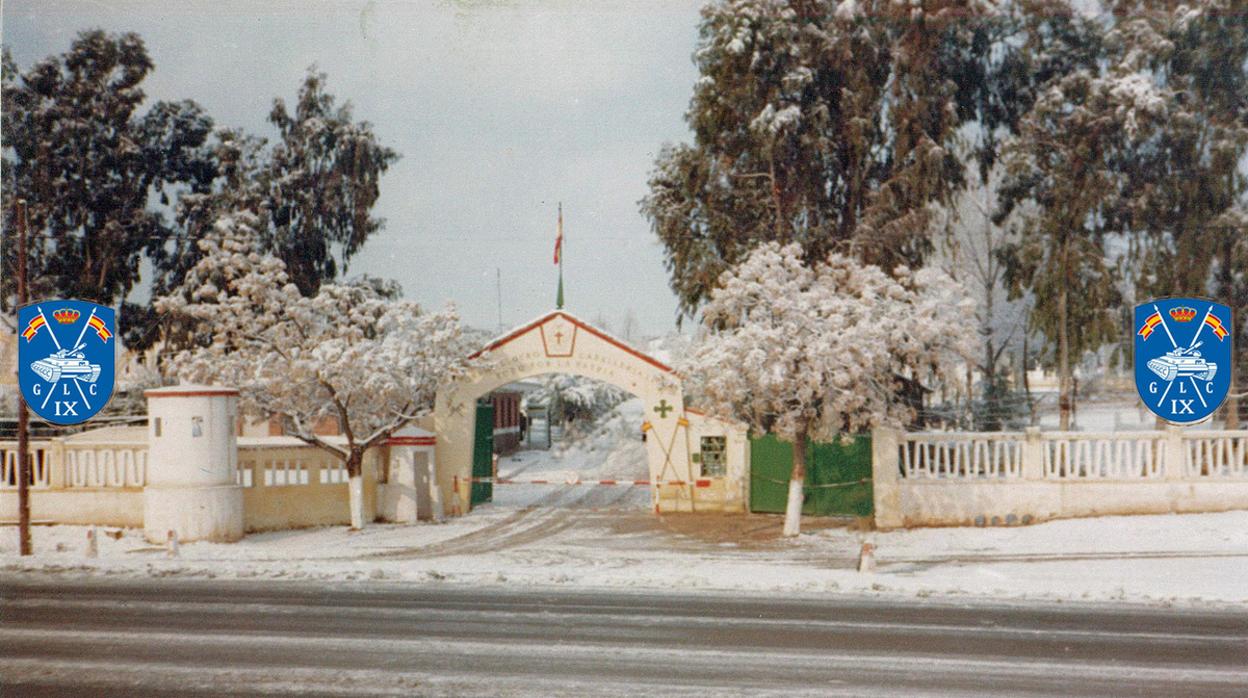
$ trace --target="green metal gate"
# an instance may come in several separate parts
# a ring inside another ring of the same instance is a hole
[[[859,435],[850,444],[828,443],[807,443],[807,473],[802,513],[806,515],[869,517],[873,513],[872,458],[870,435]],[[783,513],[787,504],[788,484],[792,469],[792,445],[770,434],[750,440],[750,507],[752,512]]]
[[[475,478],[493,478],[493,443],[494,409],[491,403],[478,403],[476,407],[472,474],[474,479],[471,488],[470,504],[474,506],[479,503],[492,501],[492,482],[477,482]]]

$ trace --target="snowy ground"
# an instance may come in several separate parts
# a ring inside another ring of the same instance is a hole
[[[381,580],[445,584],[488,584],[701,590],[765,590],[821,593],[840,592],[917,596],[989,596],[994,598],[1140,601],[1156,603],[1246,604],[1248,590],[1248,512],[1081,519],[1005,528],[933,528],[883,533],[858,530],[851,522],[807,518],[804,534],[795,540],[780,538],[780,517],[761,515],[653,515],[647,488],[566,483],[601,479],[646,477],[645,455],[635,429],[639,405],[627,403],[619,413],[574,443],[539,452],[523,452],[500,462],[500,473],[508,477],[548,479],[557,485],[496,485],[494,502],[447,522],[410,525],[372,525],[358,533],[335,527],[255,534],[236,544],[186,543],[172,560],[162,548],[144,543],[138,530],[110,531],[121,538],[101,534],[99,558],[84,558],[86,528],[68,526],[34,528],[35,557],[17,558],[15,528],[0,528],[0,573],[352,580]],[[864,541],[876,544],[877,570],[871,575],[856,572],[857,553]]]
[[[0,572],[345,580],[374,579],[425,583],[547,585],[713,590],[839,591],[912,595],[967,595],[1009,598],[1248,604],[1248,512],[1174,516],[1146,516],[1060,521],[1015,528],[924,529],[884,533],[862,532],[810,519],[807,532],[795,541],[780,539],[778,517],[694,515],[656,517],[636,505],[629,491],[569,486],[517,486],[493,504],[445,524],[373,525],[356,534],[339,527],[251,535],[238,544],[185,544],[175,560],[128,529],[119,540],[104,536],[97,559],[84,558],[85,528],[65,526],[35,528],[35,558],[16,558],[14,529],[6,528],[0,541]],[[874,574],[857,573],[853,564],[863,541],[876,543],[878,566]]]

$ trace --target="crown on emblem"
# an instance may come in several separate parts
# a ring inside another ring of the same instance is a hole
[[[1179,322],[1189,322],[1194,319],[1197,312],[1196,310],[1189,307],[1184,307],[1180,306],[1172,309],[1169,312],[1173,319]]]
[[[77,321],[80,316],[80,312],[72,309],[61,309],[53,312],[53,315],[57,322],[63,324],[71,324]]]

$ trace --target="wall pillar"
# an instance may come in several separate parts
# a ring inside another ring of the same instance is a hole
[[[1040,427],[1026,427],[1024,433],[1024,439],[1021,456],[1021,475],[1024,480],[1033,481],[1040,481],[1045,479],[1044,464],[1044,454],[1043,450],[1046,446],[1043,441]]]
[[[1186,455],[1182,441],[1183,427],[1167,425],[1164,434],[1163,447],[1165,455],[1164,479],[1168,481],[1180,481],[1184,479],[1186,467]]]
[[[899,528],[904,525],[901,505],[899,448],[901,444],[901,433],[896,429],[881,427],[872,430],[872,458],[874,521],[876,529],[885,530]]]
[[[168,531],[175,531],[179,540],[237,541],[243,534],[243,491],[236,481],[237,461],[236,426],[238,393],[235,389],[210,386],[182,385],[147,391],[149,423],[149,443],[147,485],[144,489],[144,526],[146,540],[154,543],[165,542]]]

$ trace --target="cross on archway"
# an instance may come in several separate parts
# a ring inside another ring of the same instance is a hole
[[[665,419],[668,412],[673,411],[675,408],[667,403],[665,399],[661,399],[660,404],[654,408],[654,412],[659,413],[661,419]]]

